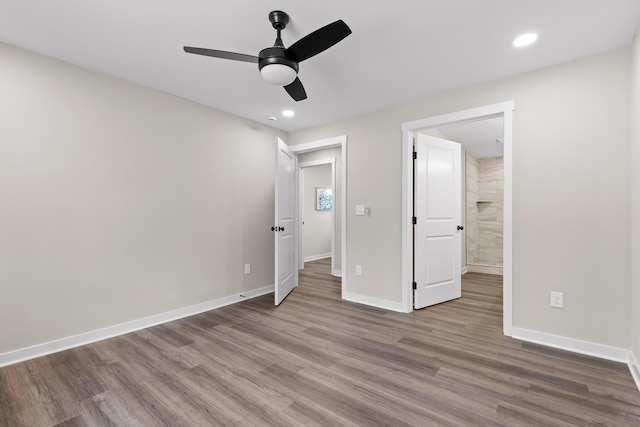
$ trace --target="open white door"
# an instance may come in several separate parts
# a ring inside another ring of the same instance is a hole
[[[414,270],[415,278],[414,307],[417,309],[444,302],[461,296],[461,195],[461,146],[457,143],[417,133],[416,150],[414,200],[416,223],[414,230]]]
[[[275,305],[279,305],[297,284],[298,277],[297,272],[296,253],[295,222],[296,202],[295,185],[297,157],[283,141],[278,138],[277,145],[275,196],[275,227],[273,227],[275,244]]]

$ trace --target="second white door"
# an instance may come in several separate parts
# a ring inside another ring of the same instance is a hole
[[[296,183],[296,170],[297,158],[291,150],[282,140],[278,139],[277,146],[275,196],[275,225],[272,229],[275,235],[275,305],[279,305],[293,289],[297,284],[298,273],[296,259],[296,242],[295,225],[296,199],[295,195]]]
[[[415,284],[414,299],[414,307],[418,309],[461,297],[461,144],[430,136],[417,134],[416,141],[415,182],[414,189],[415,193],[414,200],[416,224],[414,228],[414,280]]]

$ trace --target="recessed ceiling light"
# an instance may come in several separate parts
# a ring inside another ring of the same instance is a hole
[[[522,47],[530,45],[536,41],[538,37],[539,36],[535,33],[527,33],[517,37],[513,42],[513,46],[516,47]]]
[[[268,116],[266,117],[268,121],[277,121],[278,119],[277,117],[273,116]]]
[[[295,115],[294,111],[290,110],[285,110],[281,112],[284,117],[293,117]]]

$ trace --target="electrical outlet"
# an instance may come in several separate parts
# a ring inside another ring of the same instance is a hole
[[[365,206],[363,205],[356,205],[356,213],[355,211],[356,216],[364,216],[365,214]]]
[[[246,274],[250,274],[251,272],[251,268],[250,264],[245,264],[244,267],[244,273]]]
[[[362,266],[360,265],[356,265],[355,268],[355,272],[356,276],[362,276]]]
[[[561,292],[553,292],[552,290],[551,295],[551,299],[550,303],[552,307],[561,308],[563,308],[563,293]]]

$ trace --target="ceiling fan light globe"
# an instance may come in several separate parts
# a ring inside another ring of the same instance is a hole
[[[264,80],[272,84],[280,86],[286,86],[292,83],[296,79],[297,75],[296,70],[288,66],[283,64],[274,63],[272,64],[268,64],[262,67],[260,70],[261,75]]]

